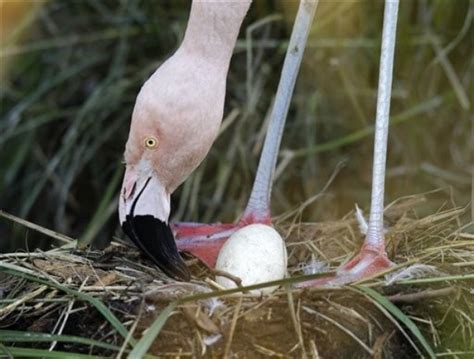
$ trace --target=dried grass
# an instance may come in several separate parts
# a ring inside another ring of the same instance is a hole
[[[156,326],[154,336],[149,341],[150,353],[160,356],[228,356],[235,354],[241,357],[268,356],[284,357],[318,355],[325,357],[353,354],[357,357],[376,356],[383,357],[409,357],[415,353],[426,354],[410,328],[402,324],[376,301],[362,295],[357,288],[373,288],[398,305],[440,356],[455,351],[460,358],[473,351],[473,284],[474,243],[460,225],[467,210],[458,208],[446,209],[432,215],[419,217],[417,208],[426,204],[426,196],[414,196],[389,205],[386,211],[388,250],[391,258],[399,265],[394,270],[406,269],[415,263],[433,266],[437,271],[425,271],[387,283],[388,276],[380,275],[353,286],[339,288],[299,290],[291,286],[292,278],[271,296],[256,298],[242,293],[229,297],[209,285],[214,274],[192,258],[188,261],[194,276],[191,284],[171,282],[133,248],[115,241],[105,250],[72,251],[60,247],[43,252],[0,254],[1,285],[4,294],[1,303],[0,315],[3,328],[63,335],[74,335],[88,338],[120,348],[125,356],[132,348],[131,337],[139,338],[147,328]],[[277,224],[280,233],[286,233],[289,252],[289,271],[293,276],[301,274],[301,263],[313,260],[327,261],[332,269],[354,256],[364,237],[359,233],[354,213],[350,213],[342,219],[334,222]],[[128,332],[120,334],[105,314],[100,315],[92,303],[63,291],[62,287],[101,300],[120,321]],[[44,344],[34,343],[35,348],[49,347],[93,354],[112,354],[114,350],[76,343],[52,342]],[[32,278],[44,280],[37,284]],[[155,320],[160,313],[161,321]]]

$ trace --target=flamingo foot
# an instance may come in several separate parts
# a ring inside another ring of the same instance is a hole
[[[389,260],[386,252],[384,246],[372,246],[365,243],[358,255],[357,255],[347,263],[343,265],[339,268],[334,276],[303,282],[297,286],[301,287],[328,286],[338,286],[348,284],[354,282],[373,276],[394,266],[394,263]]]
[[[229,237],[238,230],[248,225],[257,223],[271,225],[271,219],[269,214],[261,215],[258,213],[245,214],[237,223],[220,223],[210,224],[190,222],[180,222],[172,224],[171,227],[175,236],[177,247],[180,251],[187,252],[192,254],[203,262],[209,267],[214,268],[221,248]]]

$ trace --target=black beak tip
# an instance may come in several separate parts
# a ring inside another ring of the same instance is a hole
[[[191,279],[190,273],[178,251],[172,231],[168,224],[150,215],[138,215],[134,216],[128,215],[122,226],[123,231],[128,235],[138,248],[142,250],[164,273],[173,278],[178,280],[187,281]]]

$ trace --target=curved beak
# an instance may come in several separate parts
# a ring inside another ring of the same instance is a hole
[[[127,168],[125,175],[119,202],[119,216],[122,229],[135,244],[139,248],[165,273],[171,277],[179,280],[190,281],[190,274],[178,251],[172,231],[168,223],[170,208],[170,197],[153,171],[137,171],[132,168]]]

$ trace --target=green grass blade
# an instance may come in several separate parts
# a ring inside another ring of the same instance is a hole
[[[46,349],[38,349],[15,347],[0,347],[0,355],[5,354],[13,358],[49,358],[72,359],[76,358],[81,359],[100,359],[106,357],[95,356],[84,354],[73,353],[69,352],[55,351],[50,351]]]
[[[65,235],[46,228],[13,215],[6,212],[0,210],[0,217],[3,217],[19,224],[23,226],[34,230],[54,239],[67,243],[74,242],[76,241],[74,239]]]
[[[19,125],[12,131],[14,132],[2,133],[0,136],[0,145],[2,145],[8,140],[14,137],[21,135],[27,136],[32,133],[40,127],[49,124],[54,121],[57,121],[66,116],[71,116],[78,110],[72,109],[66,110],[59,110],[48,113],[35,117],[27,123]],[[25,142],[31,150],[31,143],[26,141]]]
[[[396,284],[404,284],[408,285],[421,284],[429,284],[439,282],[444,282],[442,283],[453,281],[457,281],[474,280],[474,273],[470,273],[466,274],[454,275],[448,276],[444,276],[429,278],[423,278],[409,279],[396,281]]]
[[[94,238],[110,217],[111,214],[116,212],[115,209],[112,213],[106,209],[109,207],[114,196],[117,191],[117,187],[123,175],[124,170],[124,166],[118,164],[115,172],[107,187],[107,188],[93,217],[85,231],[84,235],[78,240],[78,247],[83,248],[91,243]]]
[[[58,289],[79,299],[87,302],[94,306],[105,318],[124,338],[128,338],[128,331],[113,313],[98,299],[86,294],[69,288],[57,283],[22,272],[22,268],[16,269],[17,266],[11,264],[0,262],[0,271],[8,274],[23,278],[27,280],[46,285]],[[131,337],[130,342],[133,347],[136,341]]]
[[[55,335],[47,333],[18,331],[12,330],[4,330],[0,329],[0,342],[10,342],[14,343],[23,342],[55,342],[53,341],[88,345],[102,348],[112,350],[119,351],[120,347],[110,344],[82,337],[66,335]]]
[[[336,149],[353,143],[373,134],[375,130],[375,126],[368,126],[344,136],[328,142],[319,144],[313,146],[295,150],[293,152],[293,158],[302,157]],[[390,119],[390,127],[394,126],[415,118],[420,118],[419,115],[435,109],[443,104],[444,96],[437,96],[432,98],[401,113],[394,116]]]
[[[46,82],[42,82],[40,86],[12,108],[10,110],[6,115],[7,118],[21,118],[21,114],[31,106],[36,103],[51,90],[62,85],[73,78],[74,78],[88,69],[98,64],[103,59],[103,55],[98,56],[91,56],[77,66],[76,67],[68,68],[61,72],[55,77]],[[9,131],[14,131],[19,120],[18,120],[13,123],[15,125],[11,126],[11,121],[5,121],[0,127],[2,130]]]
[[[130,353],[128,357],[129,359],[140,358],[144,357],[146,353],[152,344],[155,339],[158,335],[173,311],[177,305],[177,301],[170,303],[160,314],[155,320],[152,325],[148,328],[142,338],[136,344],[134,348]]]
[[[370,288],[363,286],[357,286],[355,287],[365,295],[374,301],[374,303],[379,305],[384,308],[398,320],[406,326],[409,330],[416,338],[420,343],[428,354],[430,358],[436,358],[435,352],[414,322],[399,309],[387,299],[382,295]]]

